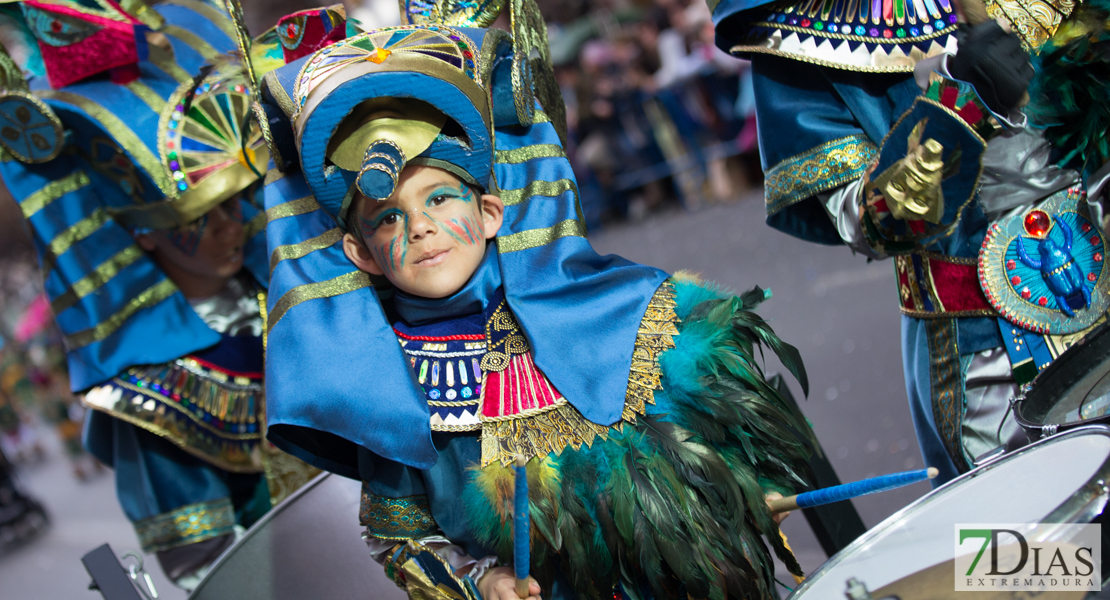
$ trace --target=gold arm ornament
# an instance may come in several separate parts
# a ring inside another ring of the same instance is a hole
[[[952,160],[945,161],[943,157],[944,146],[933,138],[920,141],[928,119],[923,119],[914,127],[909,138],[906,156],[886,169],[867,185],[869,189],[876,188],[881,195],[868,194],[868,203],[872,205],[884,198],[892,217],[901,220],[922,220],[935,224],[940,224],[944,213],[944,199],[941,183],[948,174]]]

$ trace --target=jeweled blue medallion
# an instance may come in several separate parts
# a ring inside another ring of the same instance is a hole
[[[1056,335],[1076,333],[1092,325],[1110,306],[1110,278],[1105,273],[1106,240],[1089,213],[1082,189],[1072,189],[1059,192],[1034,209],[1005,219],[989,228],[979,260],[980,282],[988,299],[1004,318],[1014,324],[1035,332]]]

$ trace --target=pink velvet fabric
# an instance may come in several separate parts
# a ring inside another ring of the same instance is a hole
[[[59,89],[105,71],[135,65],[139,62],[138,50],[135,38],[138,21],[119,9],[119,14],[125,18],[125,22],[83,13],[61,5],[44,3],[33,0],[27,0],[26,4],[46,12],[81,20],[99,27],[98,31],[75,43],[65,46],[54,46],[40,40],[39,45],[51,87]],[[116,83],[130,82],[128,73],[137,74],[137,69],[125,69],[117,76],[122,80]],[[118,5],[109,1],[118,10]]]
[[[331,44],[346,38],[346,20],[339,11],[327,8],[302,11],[283,16],[278,22],[277,31],[282,38],[284,58],[287,64]],[[292,41],[298,33],[295,28],[303,28],[304,32],[295,46]]]
[[[535,365],[530,353],[513,355],[507,368],[500,372],[490,371],[486,373],[482,391],[483,395],[482,412],[485,417],[490,418],[512,416],[549,407],[556,403],[562,396]]]

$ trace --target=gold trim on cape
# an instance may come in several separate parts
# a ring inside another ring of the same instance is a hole
[[[220,536],[234,533],[235,512],[230,499],[225,497],[217,500],[191,504],[135,522],[134,526],[143,551],[148,554],[203,541]]]
[[[500,198],[505,206],[511,206],[519,204],[534,196],[556,197],[573,190],[576,200],[579,192],[573,179],[564,178],[554,181],[536,180],[521,188],[500,190]]]
[[[326,281],[310,283],[294,287],[283,294],[274,306],[268,317],[267,330],[272,330],[288,310],[306,301],[337,296],[367,287],[372,285],[368,274],[360,270],[356,270]]]
[[[166,278],[136,296],[115,314],[91,328],[66,336],[66,342],[70,352],[106,338],[116,331],[125,321],[138,311],[155,305],[168,298],[179,290],[170,279]]]
[[[556,144],[534,144],[510,150],[497,150],[495,153],[494,162],[500,164],[518,164],[539,158],[565,158],[566,155],[562,147]]]
[[[110,221],[110,215],[105,208],[99,207],[86,217],[57,234],[47,246],[43,253],[42,262],[42,272],[45,277],[49,275],[55,266],[57,259],[75,244],[89,237]]]
[[[136,245],[132,244],[117,253],[100,264],[92,271],[74,283],[62,294],[54,298],[51,303],[52,312],[59,314],[75,304],[81,299],[94,292],[118,274],[120,270],[132,264],[144,255],[143,251]]]
[[[507,235],[495,237],[501,254],[543,246],[557,239],[569,236],[586,237],[586,229],[584,223],[576,219],[568,219],[550,227],[533,229]]]
[[[267,222],[272,222],[285,217],[296,216],[309,213],[320,209],[320,206],[313,196],[309,195],[301,198],[280,204],[270,208],[265,211]]]
[[[344,234],[337,226],[320,235],[298,243],[278,246],[271,254],[270,261],[271,274],[280,261],[301,258],[311,253],[331,246],[342,239]]]
[[[89,185],[91,181],[87,173],[81,169],[70,174],[46,184],[37,191],[29,195],[19,204],[23,215],[26,219],[30,219],[36,213],[60,197]]]

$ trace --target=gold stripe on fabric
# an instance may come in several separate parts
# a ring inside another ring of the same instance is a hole
[[[288,291],[277,301],[269,315],[267,327],[271,332],[287,311],[299,304],[306,301],[337,296],[371,286],[368,274],[362,271],[356,270],[330,280],[302,285],[293,288]]]
[[[244,239],[248,240],[252,238],[261,231],[264,230],[267,222],[267,216],[265,212],[261,211],[253,217],[246,224],[244,228]]]
[[[504,253],[519,251],[542,246],[562,237],[573,236],[586,237],[585,225],[580,221],[573,219],[568,219],[551,227],[528,230],[496,238],[499,252]]]
[[[75,304],[79,300],[92,293],[118,274],[120,270],[132,264],[144,254],[137,245],[131,245],[102,263],[93,271],[76,282],[64,293],[53,300],[51,306],[54,314],[58,314]]]
[[[125,149],[138,164],[155,182],[163,193],[168,196],[173,195],[174,190],[159,159],[123,121],[99,104],[76,94],[62,91],[46,90],[38,93],[42,97],[68,103],[78,107],[99,123],[117,143]]]
[[[314,197],[310,195],[299,199],[284,203],[266,210],[266,216],[267,222],[272,222],[277,219],[309,213],[321,208]]]
[[[156,113],[160,115],[165,105],[165,100],[159,96],[156,92],[147,85],[139,80],[135,80],[123,86],[136,95]]]
[[[343,238],[343,232],[337,227],[320,235],[296,244],[281,245],[273,250],[270,260],[270,268],[271,274],[279,262],[289,259],[299,259],[311,253],[331,246]]]
[[[233,534],[236,522],[235,511],[230,499],[226,497],[220,499],[187,505],[137,521],[134,526],[144,552],[153,553],[203,541],[222,535]]]
[[[500,150],[495,152],[495,162],[501,164],[516,164],[526,162],[533,159],[540,158],[556,158],[565,156],[562,147],[556,144],[536,144],[511,150]]]
[[[210,21],[224,32],[233,43],[236,39],[236,35],[231,25],[230,20],[226,13],[212,6],[197,0],[164,0],[161,4],[181,6],[189,9],[199,14]]]
[[[210,60],[220,54],[209,43],[199,36],[192,32],[175,25],[166,25],[162,27],[161,32],[172,36],[178,39],[197,52],[206,60]]]
[[[50,274],[57,258],[67,251],[72,245],[88,237],[101,228],[110,218],[106,209],[102,207],[97,209],[87,217],[69,227],[56,235],[50,243],[44,253],[42,269],[44,277]]]
[[[285,175],[280,169],[273,167],[268,169],[265,176],[263,181],[263,185],[266,186],[271,184],[285,177]]]
[[[90,184],[90,180],[87,174],[81,170],[46,184],[39,190],[29,195],[19,204],[25,218],[29,218],[55,200],[69,193],[77,190]]]
[[[533,120],[533,124],[545,123],[549,123],[550,119],[546,113],[546,112],[537,108],[534,112]]]
[[[170,52],[156,46],[150,46],[148,58],[149,62],[163,71],[179,83],[191,82],[192,78],[187,71],[177,64],[175,56]]]
[[[572,190],[577,198],[578,191],[574,181],[570,179],[565,178],[554,181],[535,180],[523,188],[501,190],[501,200],[506,207],[518,204],[533,196],[555,197]]]
[[[126,305],[110,317],[93,327],[66,337],[67,346],[71,351],[104,339],[116,331],[124,322],[138,311],[155,305],[176,293],[178,289],[172,281],[167,278],[147,289],[135,297]]]

